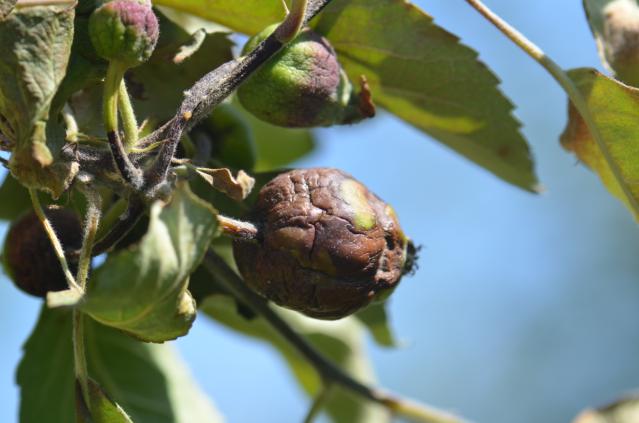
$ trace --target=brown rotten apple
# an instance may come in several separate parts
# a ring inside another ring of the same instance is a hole
[[[253,218],[258,228],[257,236],[254,240],[238,239],[234,240],[234,254],[238,267],[246,282],[256,292],[282,306],[296,310],[312,317],[324,319],[340,319],[369,304],[373,300],[385,298],[397,285],[406,267],[409,242],[400,227],[393,209],[351,176],[337,169],[315,168],[304,170],[295,170],[279,175],[262,188],[253,212]]]
[[[25,292],[38,297],[45,297],[48,291],[61,291],[67,288],[67,281],[50,240],[42,224],[34,212],[29,212],[18,219],[11,225],[5,241],[3,259],[8,274],[18,288]],[[44,211],[66,252],[73,251],[80,249],[82,244],[82,230],[80,221],[74,212],[63,208],[49,207]],[[73,273],[77,268],[77,263],[71,261],[69,264]]]

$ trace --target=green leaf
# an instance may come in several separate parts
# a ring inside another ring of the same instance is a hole
[[[75,417],[74,393],[75,389],[75,383],[73,367],[73,351],[71,337],[72,330],[71,313],[67,311],[52,311],[43,307],[39,320],[33,332],[23,348],[24,354],[17,370],[17,383],[20,387],[20,404],[19,417],[20,423],[39,423],[43,422],[58,423],[66,423],[73,422]]]
[[[158,345],[139,342],[120,332],[103,326],[87,319],[86,330],[86,352],[90,375],[131,417],[135,423],[210,423],[222,421],[217,412],[195,384],[184,365],[170,345]],[[20,423],[73,423],[75,416],[75,384],[73,368],[72,334],[71,313],[67,310],[53,310],[44,308],[36,327],[24,347],[24,355],[17,371],[17,379],[21,392]]]
[[[432,18],[415,6],[403,0],[352,0],[332,2],[316,21],[316,29],[327,36],[337,51],[341,62],[352,80],[357,81],[360,75],[365,75],[368,80],[376,103],[506,181],[529,191],[536,191],[537,184],[529,149],[519,130],[520,124],[511,114],[513,106],[498,88],[499,79],[477,58],[477,52],[458,42],[458,38],[434,24]]]
[[[74,169],[62,167],[54,169],[53,163],[59,144],[54,146],[47,142],[49,135],[47,125],[52,100],[65,74],[71,50],[73,35],[74,8],[63,7],[32,7],[20,9],[10,15],[0,26],[0,113],[2,117],[0,127],[4,135],[14,144],[10,164],[11,171],[23,184],[36,188],[45,189],[57,196],[67,187]]]
[[[573,423],[636,423],[639,419],[639,396],[635,395],[601,408],[594,410],[588,410],[581,414]]]
[[[386,309],[386,303],[374,303],[357,313],[355,317],[363,323],[370,332],[374,339],[380,346],[389,347],[396,347],[398,344],[389,323],[389,318]]]
[[[336,322],[324,322],[306,318],[297,313],[277,308],[278,312],[290,325],[330,359],[358,380],[370,382],[374,379],[372,367],[366,356],[362,328],[354,319],[347,318]],[[321,386],[320,380],[312,367],[265,321],[259,317],[248,320],[238,313],[236,303],[232,298],[222,295],[211,295],[202,303],[202,310],[213,319],[234,330],[270,344],[280,352],[306,392],[312,395],[318,394]],[[352,423],[383,422],[390,421],[390,417],[386,410],[336,387],[331,393],[327,405],[327,410],[336,422]],[[266,385],[268,381],[262,381]]]
[[[81,309],[103,324],[120,329],[140,339],[155,342],[163,342],[186,334],[195,318],[195,302],[187,290],[188,278],[200,262],[217,230],[216,212],[208,204],[194,196],[184,184],[175,190],[172,201],[167,206],[157,201],[151,208],[148,231],[139,244],[124,250],[111,254],[103,265],[92,275],[84,301],[80,305]]]
[[[639,123],[636,118],[639,113],[639,90],[625,85],[607,77],[592,69],[583,68],[570,71],[569,76],[586,99],[593,116],[595,124],[600,133],[621,176],[621,180],[617,179],[590,133],[580,114],[570,104],[568,124],[561,137],[563,147],[575,153],[580,160],[597,173],[609,191],[625,203],[628,208],[639,218]],[[629,198],[624,192],[631,193]]]
[[[268,25],[283,20],[285,16],[285,12],[281,0],[210,0],[206,1],[198,0],[154,0],[155,5],[165,6],[195,15],[208,20],[214,21],[234,30],[252,35],[258,32]]]
[[[301,129],[291,129],[274,126],[260,120],[251,115],[238,105],[237,108],[242,114],[252,129],[255,139],[257,151],[257,162],[254,169],[257,172],[262,172],[274,170],[290,164],[306,156],[314,150],[315,146],[315,141],[314,137],[310,131]]]
[[[87,324],[87,351],[89,366],[89,373],[129,414],[135,423],[213,423],[223,421],[206,396],[199,389],[182,360],[178,357],[173,347],[167,344],[162,345],[142,343],[119,332],[96,323]]]
[[[16,179],[9,174],[8,173],[0,186],[0,198],[2,203],[2,207],[0,207],[0,220],[12,220],[16,218],[26,211],[31,209],[31,201],[27,189],[21,185]]]

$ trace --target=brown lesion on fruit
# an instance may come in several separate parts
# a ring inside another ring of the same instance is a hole
[[[328,319],[341,318],[368,304],[381,292],[392,289],[400,280],[405,260],[406,238],[400,228],[394,213],[390,213],[387,205],[352,177],[336,169],[321,168],[305,170],[295,170],[279,176],[263,187],[254,211],[254,220],[260,229],[257,242],[236,241],[234,247],[237,264],[247,283],[264,296],[283,306],[297,310],[313,317]]]

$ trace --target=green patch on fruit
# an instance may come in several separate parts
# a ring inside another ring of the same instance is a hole
[[[365,188],[361,184],[354,180],[345,179],[341,184],[340,189],[343,200],[352,208],[353,218],[353,222],[357,231],[368,231],[374,229],[377,223],[376,217],[375,213],[370,204],[365,192]]]

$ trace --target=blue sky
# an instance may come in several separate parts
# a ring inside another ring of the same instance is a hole
[[[438,406],[450,408],[476,421],[496,423],[568,422],[584,407],[603,403],[639,386],[639,369],[635,363],[639,352],[639,260],[639,232],[629,213],[607,194],[597,179],[559,146],[558,139],[566,120],[566,97],[545,71],[513,46],[462,0],[434,0],[417,2],[442,25],[480,52],[480,57],[501,77],[503,90],[518,107],[516,111],[536,158],[538,172],[547,192],[536,197],[504,183],[425,136],[388,115],[352,128],[318,130],[320,148],[299,166],[334,166],[350,172],[396,208],[405,231],[424,247],[419,273],[404,281],[389,303],[394,325],[405,346],[396,350],[383,350],[371,344],[371,355],[383,386]],[[280,359],[270,349],[230,333],[201,317],[190,335],[176,343],[204,389],[214,398],[230,422],[300,422],[308,404]],[[565,67],[601,67],[579,1],[538,0],[533,2],[493,0],[486,2]],[[20,346],[32,327],[40,303],[17,292],[9,283],[0,283],[0,326],[4,344],[0,352],[0,421],[15,421],[18,394],[13,382],[15,365],[20,358]]]

